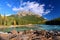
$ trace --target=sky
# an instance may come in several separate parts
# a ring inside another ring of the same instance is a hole
[[[60,0],[0,0],[0,14],[3,15],[10,16],[8,15],[15,14],[19,11],[30,11],[43,17],[48,20],[50,20],[60,17]]]

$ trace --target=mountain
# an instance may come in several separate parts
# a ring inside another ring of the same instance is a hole
[[[46,24],[51,25],[60,25],[60,18],[58,18],[48,21],[46,21]]]
[[[47,19],[45,19],[39,15],[37,14],[32,13],[34,12],[28,12],[22,11],[24,12],[19,12],[16,14],[8,16],[1,16],[0,14],[0,25],[21,25],[34,24],[44,24],[46,20]]]
[[[12,15],[8,17],[13,17],[15,20],[17,24],[44,24],[44,23],[46,20],[44,18],[39,15],[35,14],[31,12],[27,12],[23,11],[25,12],[19,12],[15,15]]]
[[[37,17],[41,17],[41,16],[32,12],[28,11],[29,12],[25,11],[20,11],[22,12],[18,12],[17,15],[20,16],[25,16],[30,15],[28,16],[35,15]]]

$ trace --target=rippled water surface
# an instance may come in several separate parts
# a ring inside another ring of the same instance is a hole
[[[60,31],[60,25],[39,25],[45,30],[49,30]]]
[[[22,26],[24,27],[20,27],[12,28],[14,27],[10,28],[0,29],[0,31],[2,31],[6,32],[10,31],[14,29],[18,31],[29,30],[31,29],[36,30],[49,30],[60,31],[60,25],[34,25],[30,27],[28,26],[29,27]],[[34,27],[33,28],[33,26],[34,26]]]

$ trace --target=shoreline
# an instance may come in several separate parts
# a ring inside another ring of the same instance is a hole
[[[13,30],[7,33],[0,33],[0,39],[3,40],[3,39],[6,40],[60,40],[60,32],[59,31],[55,32],[57,31],[52,31],[40,30],[41,31],[35,30],[36,31],[32,30],[22,31],[17,32],[19,31]]]
[[[35,27],[32,25],[36,25],[34,24],[28,24],[26,25],[12,25],[8,26],[0,25],[0,28],[5,28],[16,27],[23,27],[21,26],[29,27],[27,26],[31,27],[31,26]]]

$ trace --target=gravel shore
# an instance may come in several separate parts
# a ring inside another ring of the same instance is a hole
[[[58,31],[51,31],[41,30],[37,31],[39,30],[29,30],[25,31],[27,30],[23,31],[19,31],[13,30],[7,33],[0,32],[0,40],[60,40],[60,32]]]

